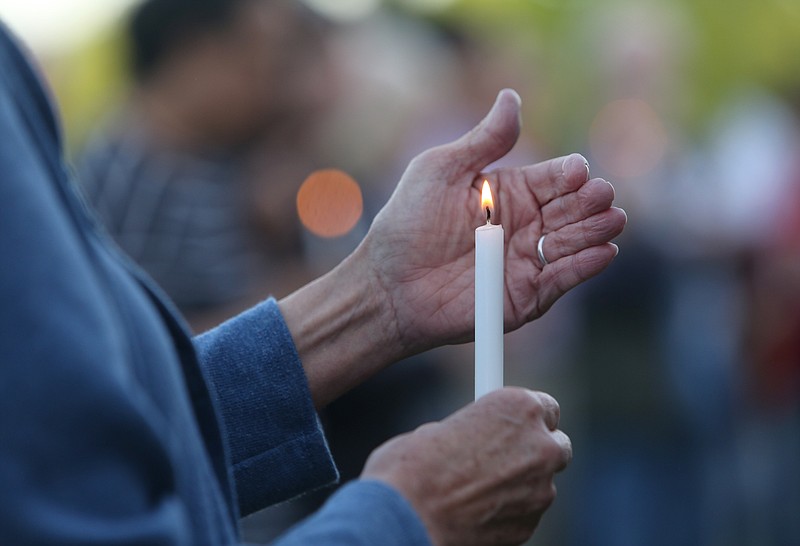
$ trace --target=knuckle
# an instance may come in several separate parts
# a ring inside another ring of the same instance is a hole
[[[560,431],[562,439],[561,445],[564,459],[566,464],[572,461],[573,455],[573,449],[571,440],[568,435]]]
[[[571,443],[566,435],[558,429],[549,434],[545,439],[539,438],[538,447],[538,468],[540,473],[551,475],[551,476],[565,469],[572,460],[572,450]]]
[[[540,391],[531,393],[531,398],[535,399],[536,405],[535,410],[531,407],[531,417],[538,419],[542,419],[550,429],[555,429],[560,419],[560,406],[555,398],[548,394]]]
[[[518,412],[528,420],[537,420],[543,417],[546,409],[545,404],[539,392],[522,389],[515,389],[513,393],[514,395],[512,400]]]
[[[418,171],[423,172],[427,169],[432,167],[434,168],[447,163],[448,153],[446,144],[428,149],[420,153],[411,160],[409,164],[408,170],[417,172]]]
[[[542,501],[545,506],[548,507],[554,502],[557,496],[557,488],[554,482],[550,481],[548,486],[545,488]]]
[[[534,495],[533,495],[531,507],[540,514],[552,505],[557,496],[557,489],[555,484],[552,479],[548,479],[539,483]]]
[[[548,430],[556,431],[560,418],[560,407],[555,398],[548,394],[517,387],[507,387],[484,396],[481,403],[493,405],[498,408],[503,408],[504,413],[512,414],[522,421],[518,422],[535,431],[543,423]]]
[[[423,424],[419,426],[414,430],[414,434],[418,436],[425,436],[435,434],[437,433],[438,425],[434,422],[429,422]]]
[[[421,424],[417,426],[415,430],[418,431],[426,431],[431,429],[435,427],[436,423],[432,421],[428,422],[426,422]]]
[[[529,391],[525,389],[517,387],[505,387],[490,393],[484,397],[485,400],[494,402],[506,406],[519,409],[524,408],[534,402]]]
[[[548,441],[542,443],[541,450],[542,458],[548,463],[547,466],[557,467],[560,466],[564,458],[564,450],[561,444],[557,442],[553,437]]]

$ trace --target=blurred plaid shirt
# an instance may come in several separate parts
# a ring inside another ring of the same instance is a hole
[[[223,159],[208,159],[152,148],[142,131],[133,124],[116,124],[117,129],[104,132],[93,139],[78,162],[78,178],[90,202],[111,235],[128,255],[148,272],[184,312],[204,309],[232,302],[246,293],[252,259],[241,192],[235,170],[230,162]]]

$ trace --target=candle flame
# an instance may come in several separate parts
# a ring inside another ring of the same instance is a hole
[[[491,217],[494,213],[494,207],[492,193],[487,179],[483,181],[481,196],[481,209],[486,213],[487,224],[491,222]]]

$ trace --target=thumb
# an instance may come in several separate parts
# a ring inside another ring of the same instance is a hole
[[[459,159],[453,163],[458,165],[462,172],[478,172],[494,161],[498,160],[509,152],[516,142],[519,136],[521,124],[520,110],[521,100],[518,94],[513,89],[502,89],[498,95],[492,108],[482,121],[462,137],[444,147],[453,157]]]

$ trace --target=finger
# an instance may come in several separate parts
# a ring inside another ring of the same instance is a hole
[[[491,163],[507,154],[515,144],[519,136],[521,124],[520,112],[521,100],[518,94],[510,89],[503,89],[498,95],[492,108],[485,118],[469,132],[457,140],[436,149],[457,172],[453,174],[475,174]]]
[[[542,221],[546,232],[555,231],[567,225],[575,223],[590,217],[611,207],[615,196],[615,192],[613,186],[605,180],[599,178],[590,180],[584,184],[576,191],[557,197],[542,207]]]
[[[537,401],[543,410],[542,415],[544,421],[548,429],[552,431],[557,429],[560,418],[560,407],[555,398],[546,393],[538,391],[528,391],[531,396]]]
[[[623,209],[612,207],[576,223],[568,225],[556,231],[547,233],[542,243],[542,249],[544,256],[550,264],[564,257],[573,255],[582,250],[609,242],[623,231],[627,218]]]
[[[542,314],[551,307],[554,302],[565,293],[579,284],[598,274],[607,267],[618,253],[618,247],[610,242],[600,245],[591,247],[570,256],[565,257],[550,264],[542,270],[539,297],[539,308],[533,311],[530,317],[532,319]]]
[[[559,453],[555,460],[555,466],[554,471],[559,472],[565,469],[571,461],[573,456],[572,444],[570,438],[562,430],[556,430],[552,432],[554,438],[559,447]]]
[[[589,180],[589,172],[588,163],[582,155],[576,153],[567,156],[556,158],[533,165],[524,167],[521,170],[529,188],[533,193],[538,203],[543,206],[560,196],[574,192]]]

